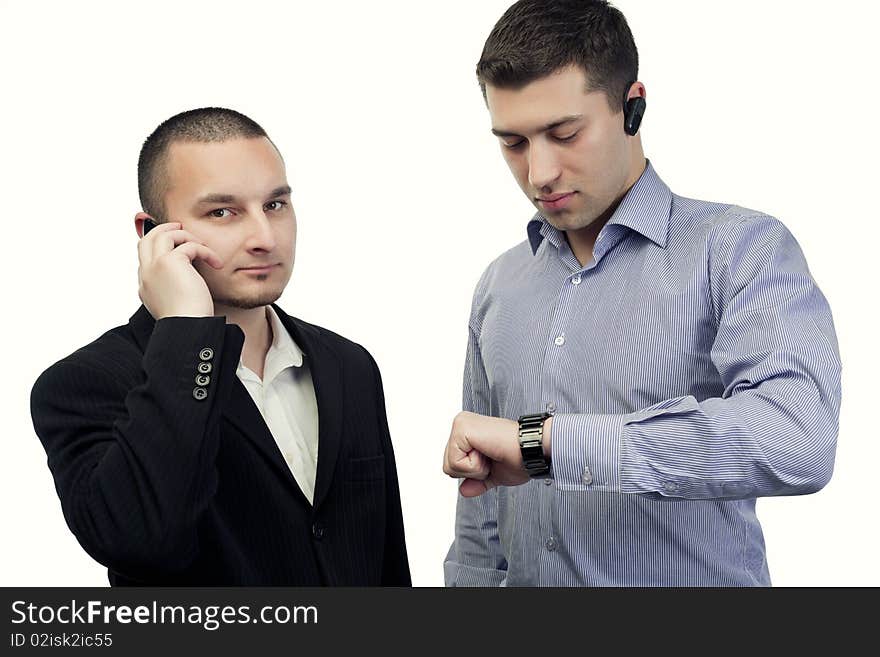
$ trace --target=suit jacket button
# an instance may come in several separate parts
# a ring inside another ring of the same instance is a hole
[[[315,539],[319,541],[324,537],[324,527],[317,523],[312,525],[312,532]]]
[[[211,363],[207,362],[200,362],[198,366],[198,372],[204,374],[208,374],[212,371],[212,367]]]
[[[199,354],[200,360],[204,361],[208,361],[212,359],[214,355],[213,349],[206,347],[201,350]]]
[[[205,374],[200,374],[195,377],[195,381],[197,385],[202,386],[207,386],[210,381],[210,376],[204,375]]]
[[[208,391],[202,387],[197,387],[193,389],[193,396],[195,399],[200,401],[206,399],[208,395]]]

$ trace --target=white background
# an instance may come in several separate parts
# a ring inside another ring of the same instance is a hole
[[[3,422],[0,485],[3,531],[0,585],[106,585],[106,570],[88,558],[67,528],[29,413],[29,388],[43,369],[127,318],[138,308],[136,276],[136,162],[141,142],[158,123],[181,110],[210,105],[233,107],[261,123],[285,156],[300,228],[294,278],[279,303],[292,314],[330,328],[368,347],[381,367],[398,464],[413,582],[420,586],[442,586],[442,560],[452,538],[456,484],[441,473],[441,457],[452,416],[458,411],[469,305],[474,285],[488,261],[525,237],[525,225],[534,210],[515,184],[498,151],[473,73],[486,36],[509,0],[414,2],[53,2],[0,0],[2,267]],[[875,114],[880,100],[874,81],[877,5],[859,0],[829,3],[619,0],[639,47],[649,104],[642,131],[646,154],[676,194],[758,208],[780,218],[796,236],[833,311],[845,371],[836,469],[831,484],[815,495],[758,501],[775,585],[880,585],[877,474],[880,461],[875,314],[877,243]]]

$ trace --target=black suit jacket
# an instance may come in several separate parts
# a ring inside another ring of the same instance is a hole
[[[116,328],[47,369],[37,380],[31,394],[32,420],[46,451],[66,521],[85,551],[107,567],[113,585],[410,585],[395,463],[387,425],[380,372],[367,350],[327,330],[291,317],[272,305],[285,327],[305,354],[314,383],[319,413],[319,448],[313,507],[301,492],[255,404],[236,374],[245,335],[222,317],[199,318],[171,317],[155,322],[143,305],[125,325]]]

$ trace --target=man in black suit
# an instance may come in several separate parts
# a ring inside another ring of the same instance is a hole
[[[66,521],[86,552],[107,567],[112,585],[410,585],[397,477],[378,367],[366,349],[325,329],[286,315],[275,303],[291,277],[295,248],[296,222],[282,158],[261,127],[243,115],[223,108],[205,108],[177,114],[160,125],[143,145],[138,167],[140,196],[144,211],[136,216],[141,307],[129,320],[47,369],[34,385],[30,402],[34,426],[46,450]]]

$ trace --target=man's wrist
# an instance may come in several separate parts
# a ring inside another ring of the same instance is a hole
[[[551,416],[543,423],[542,445],[544,456],[549,462],[551,459],[551,433],[552,423],[554,418]]]

